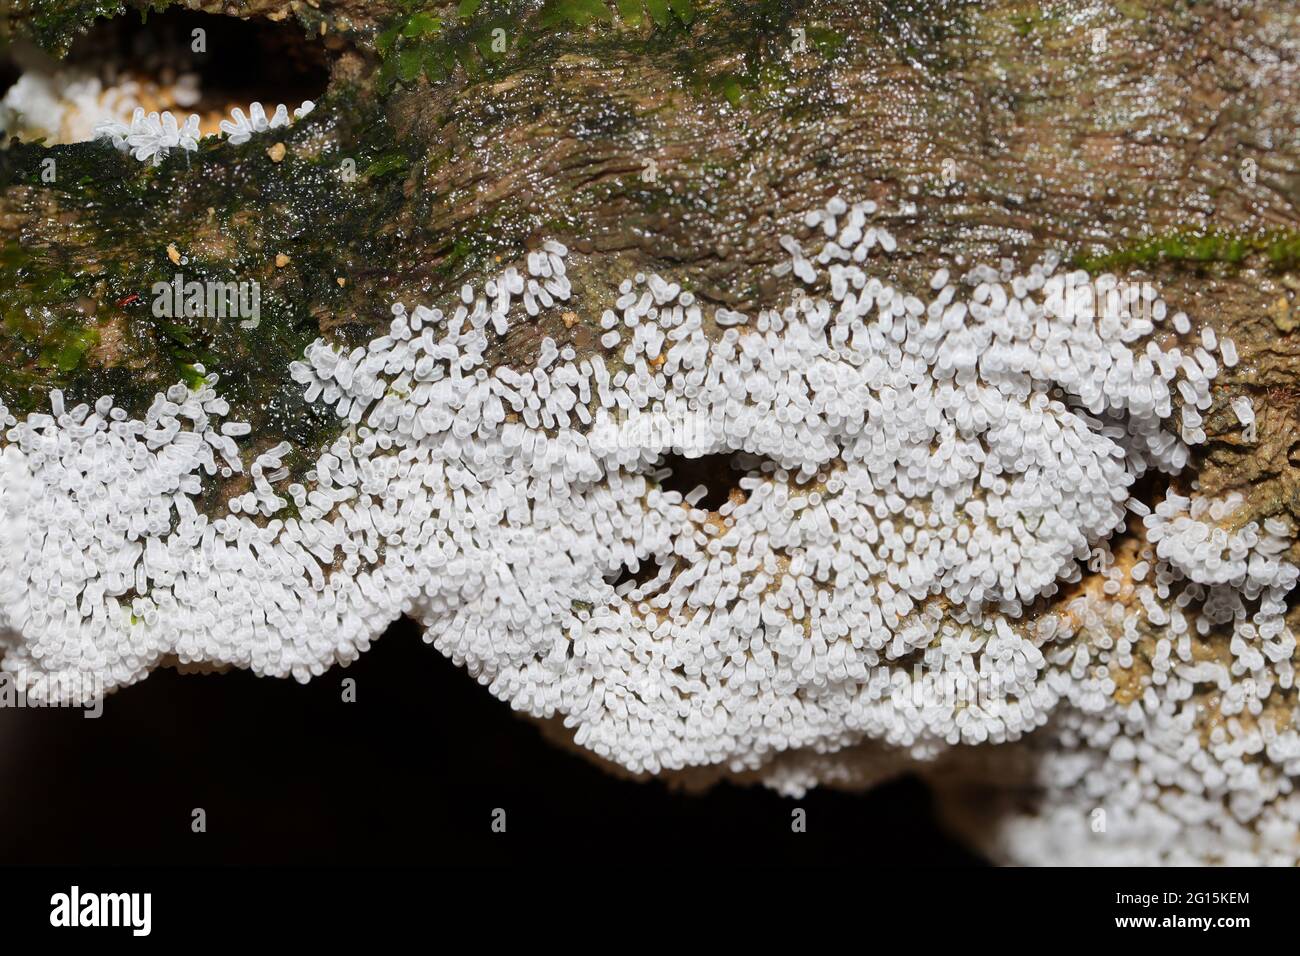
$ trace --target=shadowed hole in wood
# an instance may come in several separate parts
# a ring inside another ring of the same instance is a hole
[[[76,110],[106,114],[92,118],[127,120],[134,105],[150,111],[170,111],[180,120],[192,113],[199,114],[204,135],[219,131],[219,122],[236,106],[247,112],[251,102],[261,102],[269,115],[280,102],[291,111],[305,101],[318,99],[328,87],[332,54],[324,41],[308,35],[293,21],[274,22],[261,17],[248,19],[172,9],[143,19],[133,14],[98,21],[74,41],[66,57],[58,61],[31,44],[20,41],[5,49],[0,62],[0,89],[7,89],[30,75],[29,93],[12,99],[4,113],[45,104],[46,110]],[[20,133],[26,127],[64,123],[59,117],[24,115],[24,122],[13,123]],[[36,94],[35,79],[45,76],[45,94]],[[46,141],[75,142],[79,137],[51,137]]]
[[[702,486],[703,490],[693,506],[709,512],[716,512],[734,495],[743,495],[739,481],[753,471],[761,459],[737,453],[727,452],[695,457],[675,453],[667,454],[655,468],[661,490],[668,492],[679,492],[686,500]],[[643,587],[658,575],[663,565],[651,554],[632,565],[625,565],[615,573],[606,576],[606,581],[618,590],[630,584],[629,590]]]
[[[701,456],[693,458],[678,454],[665,455],[659,469],[670,469],[670,474],[660,480],[660,487],[665,491],[676,491],[686,498],[701,485],[706,489],[703,495],[693,506],[714,513],[731,497],[733,492],[740,493],[740,480],[750,472],[741,468],[736,454],[728,452]]]
[[[657,559],[652,555],[638,561],[634,565],[625,565],[616,572],[606,576],[606,580],[618,591],[631,581],[633,589],[642,587],[657,576],[660,572],[661,566]]]
[[[201,113],[256,101],[266,104],[285,103],[291,107],[324,94],[329,78],[329,59],[325,47],[290,20],[275,22],[261,18],[247,19],[186,11],[168,11],[142,21],[128,16],[100,22],[74,44],[67,59],[70,63],[115,61],[122,65],[142,64],[177,76],[186,72],[197,74],[202,97],[192,110]]]
[[[0,96],[7,92],[12,85],[16,82],[21,74],[21,70],[15,62],[7,56],[0,57]]]

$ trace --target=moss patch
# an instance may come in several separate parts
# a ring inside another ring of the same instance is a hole
[[[1252,255],[1262,255],[1271,268],[1281,271],[1295,269],[1300,263],[1300,230],[1281,230],[1256,233],[1210,230],[1165,233],[1146,237],[1111,252],[1098,255],[1079,255],[1073,260],[1076,266],[1092,273],[1163,264],[1202,266],[1213,264],[1239,265]]]
[[[61,56],[65,54],[75,38],[95,20],[120,15],[127,9],[123,0],[16,0],[6,12],[6,25],[11,21],[20,25],[22,34],[54,55]],[[159,0],[142,9],[142,17],[150,9],[161,9],[168,4],[168,0]]]

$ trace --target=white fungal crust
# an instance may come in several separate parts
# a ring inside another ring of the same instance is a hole
[[[1009,804],[969,832],[999,858],[1032,865],[1066,861],[1082,865],[1296,864],[1299,849],[1300,799],[1292,784],[1300,769],[1300,743],[1295,710],[1295,637],[1285,621],[1286,596],[1296,583],[1297,567],[1279,557],[1295,534],[1285,522],[1271,518],[1230,532],[1221,527],[1242,503],[1238,495],[1219,500],[1169,496],[1146,521],[1148,540],[1127,572],[1115,565],[1107,571],[1104,595],[1086,595],[1067,604],[1057,641],[1076,632],[1083,641],[1044,652],[1050,663],[1048,679],[1065,689],[1069,706],[1059,707],[1048,730],[1027,743],[1023,755],[998,755],[976,773],[1006,782],[1019,775],[1020,793],[1035,792],[1041,803],[1034,814]],[[1150,676],[1117,694],[1116,677],[1127,682],[1144,670]],[[1019,774],[1006,772],[1019,761]]]
[[[1280,557],[1289,549],[1288,528],[1271,518],[1262,529],[1258,522],[1252,521],[1233,531],[1219,524],[1231,517],[1244,501],[1238,492],[1223,500],[1189,499],[1171,493],[1157,506],[1154,513],[1144,518],[1148,540],[1156,545],[1156,554],[1190,580],[1206,585],[1229,584],[1249,598],[1257,597],[1262,590],[1277,590],[1284,596],[1296,584],[1297,568]]]
[[[10,423],[0,461],[0,626],[11,630],[5,669],[56,674],[89,669],[113,687],[137,680],[166,655],[305,680],[357,655],[401,613],[419,615],[431,642],[521,712],[562,718],[579,744],[636,772],[709,766],[759,771],[782,751],[833,752],[868,739],[929,757],[954,744],[1012,741],[1052,720],[1098,749],[1118,738],[1186,791],[1230,757],[1194,746],[1178,709],[1198,684],[1215,682],[1231,707],[1250,708],[1291,687],[1291,639],[1279,601],[1297,573],[1281,556],[1282,528],[1209,529],[1226,505],[1191,506],[1171,496],[1146,522],[1154,551],[1104,595],[1135,588],[1142,610],[1096,596],[1076,599],[1068,613],[1026,613],[1092,560],[1094,570],[1121,575],[1103,542],[1125,527],[1133,480],[1150,467],[1176,473],[1198,439],[1217,366],[1203,342],[1162,351],[1150,338],[1166,311],[1110,292],[1116,283],[1037,264],[1025,276],[980,265],[958,280],[939,269],[927,303],[865,272],[868,256],[897,247],[888,230],[869,222],[875,204],[833,200],[803,221],[818,241],[781,238],[790,259],[775,271],[799,280],[791,304],[754,313],[706,309],[682,286],[653,274],[628,278],[600,317],[602,351],[587,357],[545,338],[532,368],[490,367],[486,349],[510,327],[570,299],[565,247],[552,241],[477,290],[467,285],[449,310],[394,305],[389,333],[349,352],[318,340],[289,371],[310,402],[328,404],[348,426],[301,483],[287,483],[283,444],[249,461],[247,427],[230,421],[214,374],[198,392],[176,385],[136,422],[105,400],[68,410],[55,392],[51,412]],[[733,455],[747,474],[716,512],[656,481],[666,455]],[[1112,669],[1131,668],[1139,630],[1167,626],[1150,685],[1129,705],[1117,703]],[[248,469],[249,487],[212,520],[192,504],[207,479]],[[1211,666],[1182,654],[1188,632],[1235,627],[1230,660]],[[817,774],[779,762],[786,789]],[[1272,742],[1266,759],[1295,762],[1294,743]],[[621,569],[654,572],[614,588]],[[1085,285],[1097,314],[1074,301]]]
[[[185,73],[165,88],[146,80],[121,78],[109,85],[88,71],[60,67],[24,49],[18,58],[27,69],[0,101],[0,129],[12,129],[27,138],[40,137],[52,142],[77,142],[103,138],[140,161],[157,165],[175,149],[187,152],[195,151],[202,136],[198,114],[189,114],[183,121],[168,110],[148,111],[136,104],[141,101],[173,100],[180,106],[191,106],[199,101],[198,76]],[[233,146],[248,142],[253,135],[286,127],[311,113],[316,105],[308,99],[291,112],[282,103],[268,116],[261,102],[251,103],[247,116],[238,106],[219,125],[222,134]]]

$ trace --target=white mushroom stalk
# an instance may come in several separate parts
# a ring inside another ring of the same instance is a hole
[[[351,351],[317,340],[289,371],[310,402],[328,404],[347,427],[300,482],[289,481],[282,445],[251,459],[249,427],[230,421],[215,374],[197,392],[176,384],[136,421],[106,398],[70,410],[54,392],[49,412],[8,420],[0,456],[0,627],[8,672],[92,673],[108,687],[133,683],[164,659],[234,665],[302,681],[355,658],[401,614],[418,616],[430,642],[520,712],[563,719],[578,744],[635,772],[714,767],[756,772],[792,792],[838,772],[833,754],[872,741],[927,760],[950,747],[1039,736],[1074,740],[1119,806],[1134,805],[1149,780],[1232,812],[1195,823],[1206,832],[1296,823],[1288,778],[1300,768],[1300,738],[1231,717],[1293,706],[1292,638],[1281,598],[1297,577],[1278,545],[1291,530],[1277,523],[1229,531],[1210,526],[1237,502],[1201,505],[1172,497],[1148,516],[1140,561],[1119,563],[1106,542],[1149,509],[1129,496],[1135,479],[1150,468],[1177,473],[1186,463],[1220,366],[1238,360],[1227,339],[1191,338],[1186,315],[1169,317],[1155,293],[1058,271],[1051,260],[1016,276],[1009,265],[934,274],[928,302],[866,272],[869,258],[897,247],[870,204],[833,200],[804,221],[813,238],[782,237],[797,290],[789,301],[750,313],[708,308],[678,283],[650,273],[628,277],[600,316],[601,348],[587,356],[547,338],[531,366],[489,365],[488,347],[510,328],[570,300],[566,247],[553,241],[445,308],[393,306],[389,332]],[[657,482],[664,455],[734,454],[747,474],[716,511]],[[1194,688],[1210,683],[1223,695],[1225,722],[1199,743],[1182,708]],[[207,481],[247,470],[253,481],[212,518],[193,504]],[[1105,583],[1052,612],[1043,605],[1088,563]],[[1228,657],[1210,662],[1191,653],[1191,634],[1227,633]],[[1158,649],[1133,694],[1118,692],[1147,643]],[[1169,833],[1196,815],[1158,802]],[[1162,350],[1152,336],[1170,323],[1184,343]],[[622,569],[649,566],[649,578],[613,586]],[[1071,800],[1093,784],[1052,781]],[[792,754],[820,755],[792,772]]]

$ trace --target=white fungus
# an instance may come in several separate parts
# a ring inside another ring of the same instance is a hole
[[[1229,403],[1239,423],[1243,426],[1242,435],[1242,440],[1247,443],[1253,443],[1256,439],[1256,421],[1253,404],[1248,396],[1237,396]]]
[[[181,126],[170,111],[146,113],[143,108],[136,108],[130,125],[110,120],[95,126],[95,138],[107,138],[120,152],[128,152],[138,160],[158,165],[173,149],[196,151],[201,137],[198,114],[191,114]],[[220,121],[220,128],[231,144],[236,145],[246,142],[255,134],[290,125],[289,113],[283,104],[277,106],[272,116],[268,118],[261,103],[253,102],[247,117],[238,106],[232,110],[231,119]],[[292,113],[295,119],[300,119],[312,111],[314,103],[306,101]]]
[[[754,772],[788,793],[853,772],[856,749],[871,744],[929,760],[955,745],[1070,738],[1092,783],[1071,790],[1064,758],[1040,761],[1044,785],[1068,801],[1104,799],[1127,825],[1235,833],[1253,822],[1294,832],[1300,809],[1288,786],[1300,763],[1295,720],[1253,743],[1229,727],[1221,742],[1200,742],[1185,711],[1194,686],[1212,684],[1229,716],[1291,694],[1294,640],[1281,615],[1297,572],[1283,554],[1291,531],[1281,522],[1228,526],[1241,501],[1167,497],[1147,516],[1129,491],[1146,470],[1181,471],[1211,402],[1214,336],[1165,353],[1150,340],[1153,325],[1094,283],[1099,315],[1046,307],[1076,294],[1050,258],[1025,274],[974,268],[959,288],[939,269],[927,304],[864,272],[855,251],[894,240],[865,222],[874,205],[834,200],[804,219],[809,235],[781,237],[794,296],[755,314],[706,309],[673,281],[637,274],[599,314],[601,349],[584,357],[546,337],[531,368],[491,367],[485,356],[496,335],[568,300],[567,249],[555,242],[440,310],[394,306],[390,333],[349,352],[318,339],[289,372],[310,401],[329,405],[350,426],[290,485],[286,444],[253,454],[248,426],[230,421],[214,374],[197,391],[175,385],[138,420],[121,415],[111,399],[67,411],[61,395],[20,422],[0,405],[0,638],[8,672],[93,673],[111,688],[137,681],[162,660],[222,663],[304,680],[357,657],[400,614],[417,615],[430,642],[521,712],[562,719],[578,744],[635,772],[713,767]],[[731,455],[745,475],[717,512],[703,510],[703,486],[684,496],[660,487],[664,455]],[[197,511],[196,497],[227,469],[251,479],[215,518]],[[1128,572],[1106,544],[1133,510],[1145,539]],[[1088,562],[1105,582],[1057,611],[1041,610]],[[1191,654],[1192,635],[1224,634],[1225,656],[1208,661]],[[1125,697],[1116,688],[1150,645],[1149,680]],[[996,692],[975,702],[942,691],[974,676]],[[653,561],[658,572],[638,585],[608,583]],[[852,252],[819,269],[816,242]],[[1184,795],[1185,808],[1157,799],[1156,784]]]

